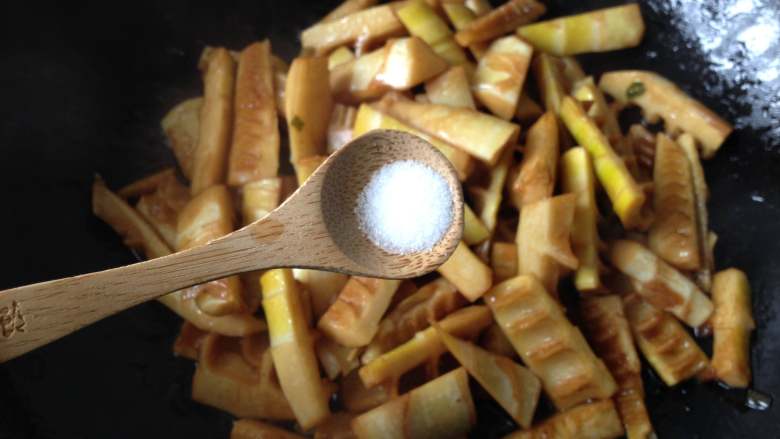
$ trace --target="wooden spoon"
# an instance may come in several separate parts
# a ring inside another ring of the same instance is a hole
[[[396,131],[377,130],[355,139],[330,156],[293,195],[267,216],[239,230],[199,247],[133,265],[0,291],[0,362],[16,357],[105,317],[135,305],[177,290],[239,273],[277,267],[300,267],[380,278],[410,278],[430,272],[446,261],[461,239],[463,224],[463,198],[456,172],[447,159],[429,144],[416,136]],[[416,160],[429,166],[446,180],[453,197],[453,221],[442,239],[431,250],[394,256],[375,245],[360,231],[355,211],[357,197],[375,172],[382,166],[399,160]]]

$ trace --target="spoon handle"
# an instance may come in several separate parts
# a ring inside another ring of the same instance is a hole
[[[243,272],[286,265],[285,254],[278,249],[285,247],[284,226],[269,216],[262,220],[200,247],[135,264],[103,271],[18,287],[0,292],[0,363],[9,360],[75,331],[91,323],[135,305],[183,288]]]

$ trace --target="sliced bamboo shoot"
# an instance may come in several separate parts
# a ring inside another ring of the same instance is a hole
[[[426,82],[425,86],[426,94],[431,103],[436,104],[469,109],[476,109],[472,95],[468,78],[464,66],[457,66],[449,69],[437,77]]]
[[[161,126],[168,140],[168,144],[173,151],[182,173],[187,179],[191,179],[194,163],[194,157],[198,142],[200,127],[200,116],[204,100],[201,96],[183,101],[170,110],[161,121]]]
[[[525,428],[530,427],[531,423],[541,390],[541,384],[538,378],[529,370],[506,357],[500,356],[484,350],[473,344],[456,338],[437,327],[438,333],[448,350],[456,359],[507,412],[516,422]]]
[[[294,60],[288,73],[285,92],[287,123],[290,140],[290,162],[296,163],[303,158],[315,155],[323,155],[325,151],[325,145],[332,106],[332,102],[329,84],[329,76],[326,59],[318,57],[299,57]]]
[[[318,321],[335,300],[337,296],[349,279],[346,274],[306,269],[293,269],[294,278],[306,288],[310,292],[312,309],[314,318]]]
[[[161,184],[170,181],[171,178],[176,178],[176,172],[173,167],[169,167],[149,175],[133,182],[123,187],[116,192],[117,195],[125,199],[138,197],[155,192]]]
[[[620,437],[624,434],[623,428],[618,413],[615,409],[614,403],[610,400],[604,400],[581,405],[557,414],[529,430],[515,432],[505,437],[505,439],[566,439],[571,438],[594,439],[612,439]]]
[[[478,15],[464,3],[454,2],[444,2],[442,5],[445,13],[455,29],[459,31],[467,28],[469,24],[477,19]],[[486,53],[490,43],[487,41],[477,43],[473,43],[467,46],[476,59],[479,60]]]
[[[282,180],[278,177],[272,177],[263,179],[246,184],[242,188],[241,196],[242,204],[241,202],[242,221],[245,226],[262,218],[272,211],[281,204],[282,198]]]
[[[421,39],[416,37],[409,37],[395,40],[387,43],[387,54],[382,67],[376,75],[375,80],[397,90],[408,90],[432,78],[446,70],[448,66],[447,62],[433,51],[430,46]]]
[[[468,245],[475,245],[489,238],[490,232],[467,204],[464,203],[464,222],[463,241]]]
[[[235,78],[235,61],[227,50],[223,48],[210,48],[204,52],[203,66],[204,98],[200,113],[198,143],[193,155],[193,159],[191,183],[191,191],[194,196],[211,186],[225,182],[225,174],[233,117],[233,98]]]
[[[541,379],[544,388],[558,409],[564,410],[591,399],[609,398],[616,390],[616,384],[603,362],[595,356],[579,330],[568,321],[561,307],[535,278],[528,276],[518,276],[494,287],[486,296],[486,300],[496,320],[513,345],[525,364]]]
[[[391,36],[399,35],[405,31],[403,24],[397,18],[392,5],[381,5],[357,11],[337,19],[316,24],[304,30],[301,34],[301,44],[306,49],[311,49],[320,54],[342,45],[354,43],[359,40],[366,41],[378,41]]]
[[[398,8],[396,14],[411,35],[421,38],[426,43],[432,47],[434,51],[451,65],[459,65],[467,62],[468,60],[462,48],[455,43],[451,30],[429,5],[420,1],[411,1]]]
[[[336,67],[347,62],[353,61],[356,58],[354,54],[347,46],[342,46],[332,52],[328,57],[328,69],[331,71]]]
[[[324,155],[314,155],[302,158],[293,164],[295,170],[297,182],[300,187],[317,169],[328,157]]]
[[[345,376],[360,365],[357,348],[352,348],[341,345],[327,337],[320,337],[316,342],[315,348],[317,356],[328,379],[333,380],[340,376]]]
[[[665,383],[669,386],[673,386],[684,380],[693,377],[707,367],[708,359],[681,324],[670,314],[657,308],[645,301],[637,294],[631,294],[623,298],[625,313],[635,339],[643,355]]]
[[[274,269],[266,272],[261,279],[263,298],[263,307],[267,319],[271,341],[271,353],[281,387],[301,427],[306,430],[324,421],[330,414],[328,403],[330,396],[321,379],[310,330],[306,322],[301,301],[299,289],[290,269]]]
[[[460,45],[465,47],[475,43],[491,40],[506,33],[514,31],[517,27],[535,20],[547,10],[544,5],[534,0],[509,0],[504,4],[469,23],[465,28],[458,31],[455,35],[455,39]]]
[[[561,159],[562,174],[561,178],[563,191],[575,194],[576,198],[576,204],[571,233],[572,246],[579,263],[574,279],[575,286],[579,292],[589,292],[601,290],[602,286],[599,274],[600,263],[598,254],[599,246],[599,239],[597,226],[598,218],[598,211],[595,196],[595,181],[591,160],[584,148],[578,147],[571,149],[564,154]]]
[[[353,431],[359,439],[394,439],[398,438],[419,439],[449,438],[465,435],[476,422],[476,415],[468,383],[467,371],[461,368],[428,382],[406,394],[392,400],[355,418],[352,423]]]
[[[376,4],[378,0],[345,0],[325,16],[320,22],[330,22],[363,10]]]
[[[434,327],[428,327],[427,329],[417,332],[412,339],[381,355],[359,369],[359,374],[365,386],[369,388],[383,383],[395,381],[404,374],[427,361],[438,357],[447,351]],[[470,306],[454,312],[439,322],[440,328],[455,336],[466,338],[474,337],[492,322],[490,311],[486,306]]]
[[[509,170],[510,165],[513,159],[513,148],[507,147],[496,165],[491,169],[487,188],[473,187],[469,188],[472,196],[475,202],[475,207],[483,223],[492,234],[496,229],[498,212],[503,198],[503,191]]]
[[[516,243],[500,242],[493,242],[491,252],[491,266],[493,270],[494,277],[498,283],[517,275],[518,265],[518,253]]]
[[[330,73],[330,86],[331,92],[335,99],[347,103],[356,103],[370,99],[378,98],[388,91],[390,87],[375,80],[384,66],[390,45],[386,45],[378,49],[363,55],[353,61],[349,61],[335,67]]]
[[[465,243],[460,242],[454,252],[446,262],[437,269],[440,274],[455,285],[460,293],[470,301],[473,302],[480,298],[483,294],[489,290],[492,284],[492,270],[474,254]]]
[[[613,204],[613,208],[625,227],[630,228],[640,224],[640,211],[645,201],[645,195],[628,170],[625,164],[615,152],[607,139],[595,124],[584,112],[581,106],[572,97],[566,97],[562,100],[560,113],[564,122],[578,143],[586,149],[591,156],[596,174]]]
[[[488,50],[480,59],[475,75],[473,88],[475,97],[494,114],[506,120],[511,119],[515,114],[522,89],[531,60],[533,50],[531,46],[515,36],[508,36],[493,41]]]
[[[645,28],[640,9],[638,4],[631,4],[623,6],[601,9],[581,14],[564,17],[523,26],[517,30],[517,34],[525,39],[538,49],[559,56],[595,52],[602,52],[633,47],[637,46],[641,41]]]
[[[335,341],[345,346],[352,347],[358,347],[367,345],[377,332],[380,320],[390,304],[392,297],[400,285],[400,281],[359,277],[352,277],[344,286],[335,301],[320,319],[318,323],[318,329]]]
[[[565,81],[562,71],[562,63],[560,59],[551,55],[544,53],[540,53],[535,58],[532,64],[532,67],[536,81],[542,100],[543,105],[547,111],[554,111],[557,116],[560,112],[560,106],[563,99],[567,93],[565,86]]]
[[[731,132],[732,126],[696,100],[689,96],[670,81],[654,72],[631,70],[604,73],[599,83],[599,87],[619,102],[637,105],[642,108],[646,118],[663,117],[667,132],[682,130],[694,136],[702,144],[702,157],[711,158]]]
[[[750,287],[745,273],[737,269],[731,268],[717,273],[714,277],[712,295],[715,306],[715,311],[711,320],[714,335],[713,354],[711,366],[716,377],[731,387],[744,388],[748,386],[751,380],[750,357],[750,342],[751,332],[755,329],[755,325],[752,314]]]
[[[548,111],[532,125],[527,134],[523,157],[519,170],[515,179],[511,182],[510,189],[513,204],[519,208],[525,205],[551,197],[555,187],[559,155],[559,141],[558,124],[554,112]]]
[[[666,263],[648,249],[637,242],[625,240],[620,240],[612,244],[610,251],[610,259],[615,268],[627,275],[631,278],[638,293],[651,304],[661,309],[672,313],[691,327],[697,327],[705,323],[712,313],[713,305],[709,298],[701,292],[695,284],[684,275]]]
[[[142,195],[136,205],[137,211],[149,222],[165,241],[170,248],[174,248],[176,243],[178,215],[190,200],[190,193],[188,188],[180,183],[175,175],[171,174],[166,178],[160,181],[154,192]]]

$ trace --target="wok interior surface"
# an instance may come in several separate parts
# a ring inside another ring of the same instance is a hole
[[[195,66],[205,44],[237,48],[269,36],[275,52],[289,59],[298,52],[297,33],[333,7],[337,1],[227,1],[198,6],[177,0],[165,2],[140,2],[43,5],[36,2],[9,2],[0,7],[0,84],[4,100],[0,114],[0,179],[4,207],[0,220],[5,252],[0,270],[0,289],[128,264],[136,260],[110,228],[91,214],[89,188],[96,171],[116,187],[174,162],[160,131],[159,120],[176,103],[200,93],[200,79]],[[643,44],[637,49],[581,57],[586,71],[596,74],[612,69],[633,68],[654,70],[668,77],[738,128],[705,170],[712,194],[710,202],[711,226],[719,237],[716,249],[717,268],[740,267],[747,272],[753,289],[754,315],[757,325],[752,354],[754,388],[769,395],[780,396],[780,325],[775,321],[780,302],[772,297],[780,280],[780,210],[780,121],[776,78],[770,67],[750,70],[757,51],[780,54],[777,35],[762,28],[740,39],[735,27],[721,25],[745,19],[744,15],[723,16],[737,1],[666,0],[641,2],[647,29]],[[44,438],[229,437],[231,416],[191,401],[190,386],[194,363],[172,356],[171,347],[181,320],[158,303],[147,303],[105,320],[0,367],[0,438]],[[659,437],[770,437],[780,431],[780,408],[776,403],[765,411],[747,410],[743,393],[691,382],[668,390],[644,368],[648,407]],[[480,398],[477,402],[479,425],[471,437],[498,437],[512,428],[497,405]],[[549,17],[623,3],[617,1],[549,1]],[[762,18],[780,16],[780,4],[750,0],[738,3],[760,8]],[[713,45],[721,30],[720,46]]]

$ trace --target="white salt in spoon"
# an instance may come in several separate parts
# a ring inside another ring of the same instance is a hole
[[[0,335],[0,362],[14,358],[121,310],[177,290],[239,273],[278,267],[300,267],[380,278],[410,278],[428,273],[446,261],[461,239],[463,227],[463,198],[456,172],[447,159],[427,142],[415,136],[397,131],[377,130],[351,141],[329,157],[293,195],[267,216],[237,231],[199,247],[133,265],[0,291],[0,323],[16,325],[10,336]],[[397,178],[413,179],[417,182],[379,178],[388,164]],[[409,233],[422,233],[421,239],[409,239]],[[400,188],[399,194],[391,194],[396,183]],[[409,218],[414,221],[397,222]]]

